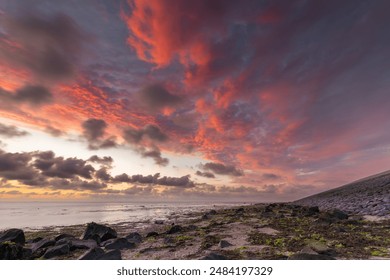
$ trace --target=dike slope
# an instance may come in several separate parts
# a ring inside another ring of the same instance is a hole
[[[292,203],[299,205],[312,206],[317,206],[322,210],[339,209],[353,215],[364,215],[377,216],[385,218],[390,218],[390,171],[386,171],[372,176],[361,179],[340,187],[317,194],[298,200]]]

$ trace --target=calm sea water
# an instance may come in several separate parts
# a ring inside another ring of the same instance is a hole
[[[212,203],[206,203],[202,204],[198,203],[120,203],[88,202],[0,202],[0,230],[12,228],[33,229],[37,229],[49,226],[63,226],[81,224],[87,223],[92,221],[96,222],[112,224],[124,222],[143,222],[147,223],[159,219],[165,220],[174,215],[184,215],[195,211],[232,206],[238,204],[232,203],[227,204],[223,203],[218,204]]]

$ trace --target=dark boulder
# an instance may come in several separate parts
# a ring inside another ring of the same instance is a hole
[[[295,254],[294,254],[289,257],[288,260],[334,260],[336,259],[332,257],[327,255],[317,254],[299,253]]]
[[[31,247],[33,253],[34,253],[39,250],[42,249],[55,245],[55,243],[54,239],[49,239],[45,238],[37,242],[32,244]]]
[[[221,240],[219,243],[219,247],[222,248],[224,248],[232,246],[233,245],[229,242],[225,240]]]
[[[56,239],[53,239],[57,242],[58,241],[65,238],[67,239],[71,239],[71,238],[75,239],[76,237],[72,235],[68,234],[64,233],[66,234],[61,234],[54,238]]]
[[[146,238],[153,237],[155,237],[159,235],[157,232],[153,231],[152,232],[148,232],[146,236]]]
[[[94,247],[96,248],[93,248],[84,253],[84,254],[77,259],[81,260],[96,260],[97,258],[105,253],[104,250],[98,247]]]
[[[103,242],[110,239],[117,238],[117,232],[113,229],[107,226],[98,224],[97,224],[93,222],[88,224],[87,223],[87,227],[84,233],[82,238],[83,240],[92,239],[96,241],[97,241],[97,243]]]
[[[5,242],[7,241],[22,245],[22,247],[25,243],[25,236],[23,230],[19,229],[10,229],[5,231],[0,234],[0,244],[1,242]]]
[[[135,243],[137,244],[142,242],[142,236],[137,232],[133,232],[129,234],[126,237],[126,239],[130,242]]]
[[[164,224],[164,220],[155,220],[154,223],[159,225],[163,225]]]
[[[57,246],[58,245],[68,244],[70,248],[71,251],[73,251],[77,249],[89,249],[97,247],[97,242],[94,240],[90,239],[86,240],[82,240],[70,237],[68,238],[64,238],[57,241],[55,245]]]
[[[183,227],[179,225],[175,225],[171,227],[167,232],[167,234],[173,234],[178,233],[183,231]]]
[[[333,219],[334,218],[340,220],[344,220],[348,219],[349,215],[346,213],[342,211],[337,209],[334,209],[329,212],[329,213]]]
[[[136,247],[135,243],[133,243],[129,242],[126,238],[119,238],[115,239],[111,239],[106,241],[101,244],[102,247],[105,247],[105,249],[120,249],[118,250],[127,249],[132,249]]]
[[[0,243],[0,260],[16,260],[23,259],[24,254],[23,253],[23,247],[19,244],[13,242],[5,241],[7,242]]]
[[[122,260],[121,251],[116,249],[114,250],[110,250],[105,253],[104,254],[99,256],[96,260]]]
[[[40,237],[36,237],[36,238],[26,241],[27,245],[28,244],[36,243],[42,240],[44,238]]]
[[[207,255],[200,259],[201,260],[226,260],[228,259],[224,256],[219,254],[213,253],[211,253]]]
[[[68,254],[70,251],[70,246],[67,244],[61,244],[63,245],[58,245],[50,248],[46,250],[46,251],[43,256],[44,258],[48,259],[59,256]]]

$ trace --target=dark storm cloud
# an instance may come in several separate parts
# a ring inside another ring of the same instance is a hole
[[[237,169],[237,168],[232,165],[225,165],[220,163],[216,163],[210,162],[203,165],[202,164],[202,169],[211,171],[215,173],[216,174],[222,175],[237,176],[242,176],[244,175],[242,171]]]
[[[126,128],[128,129],[124,130],[123,136],[125,140],[129,143],[138,143],[145,137],[149,138],[149,139],[154,141],[163,142],[167,140],[168,139],[167,135],[162,132],[159,127],[149,124],[140,129]]]
[[[182,102],[182,98],[169,92],[161,85],[156,84],[154,85],[150,85],[143,88],[139,94],[139,97],[142,103],[150,109],[155,110],[161,109],[165,107],[172,107],[177,105]]]
[[[4,42],[0,43],[0,58],[13,66],[20,66],[28,69],[38,76],[44,79],[55,80],[69,78],[74,75],[77,61],[87,37],[85,33],[80,28],[70,17],[64,14],[58,14],[47,16],[40,14],[27,13],[17,17],[4,16],[1,21],[5,31],[4,36],[10,42],[21,46],[18,48],[12,48]]]
[[[33,107],[38,107],[47,104],[52,103],[53,99],[53,94],[45,87],[41,85],[26,85],[23,87],[18,89],[12,93],[0,88],[0,97],[4,103],[11,105],[27,104]]]
[[[215,175],[211,172],[202,172],[198,170],[195,174],[198,176],[204,177],[207,178],[215,178]]]
[[[25,136],[29,134],[28,132],[24,131],[23,131],[12,125],[10,126],[5,125],[0,123],[0,136],[3,136],[8,138]]]

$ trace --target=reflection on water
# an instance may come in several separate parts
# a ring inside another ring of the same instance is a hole
[[[49,226],[62,226],[87,223],[92,221],[104,223],[112,223],[144,221],[159,219],[165,219],[173,214],[184,215],[192,212],[218,207],[230,206],[235,204],[203,204],[175,203],[171,204],[153,203],[148,204],[144,203],[125,203],[79,202],[0,202],[0,230],[11,228],[39,228]]]

